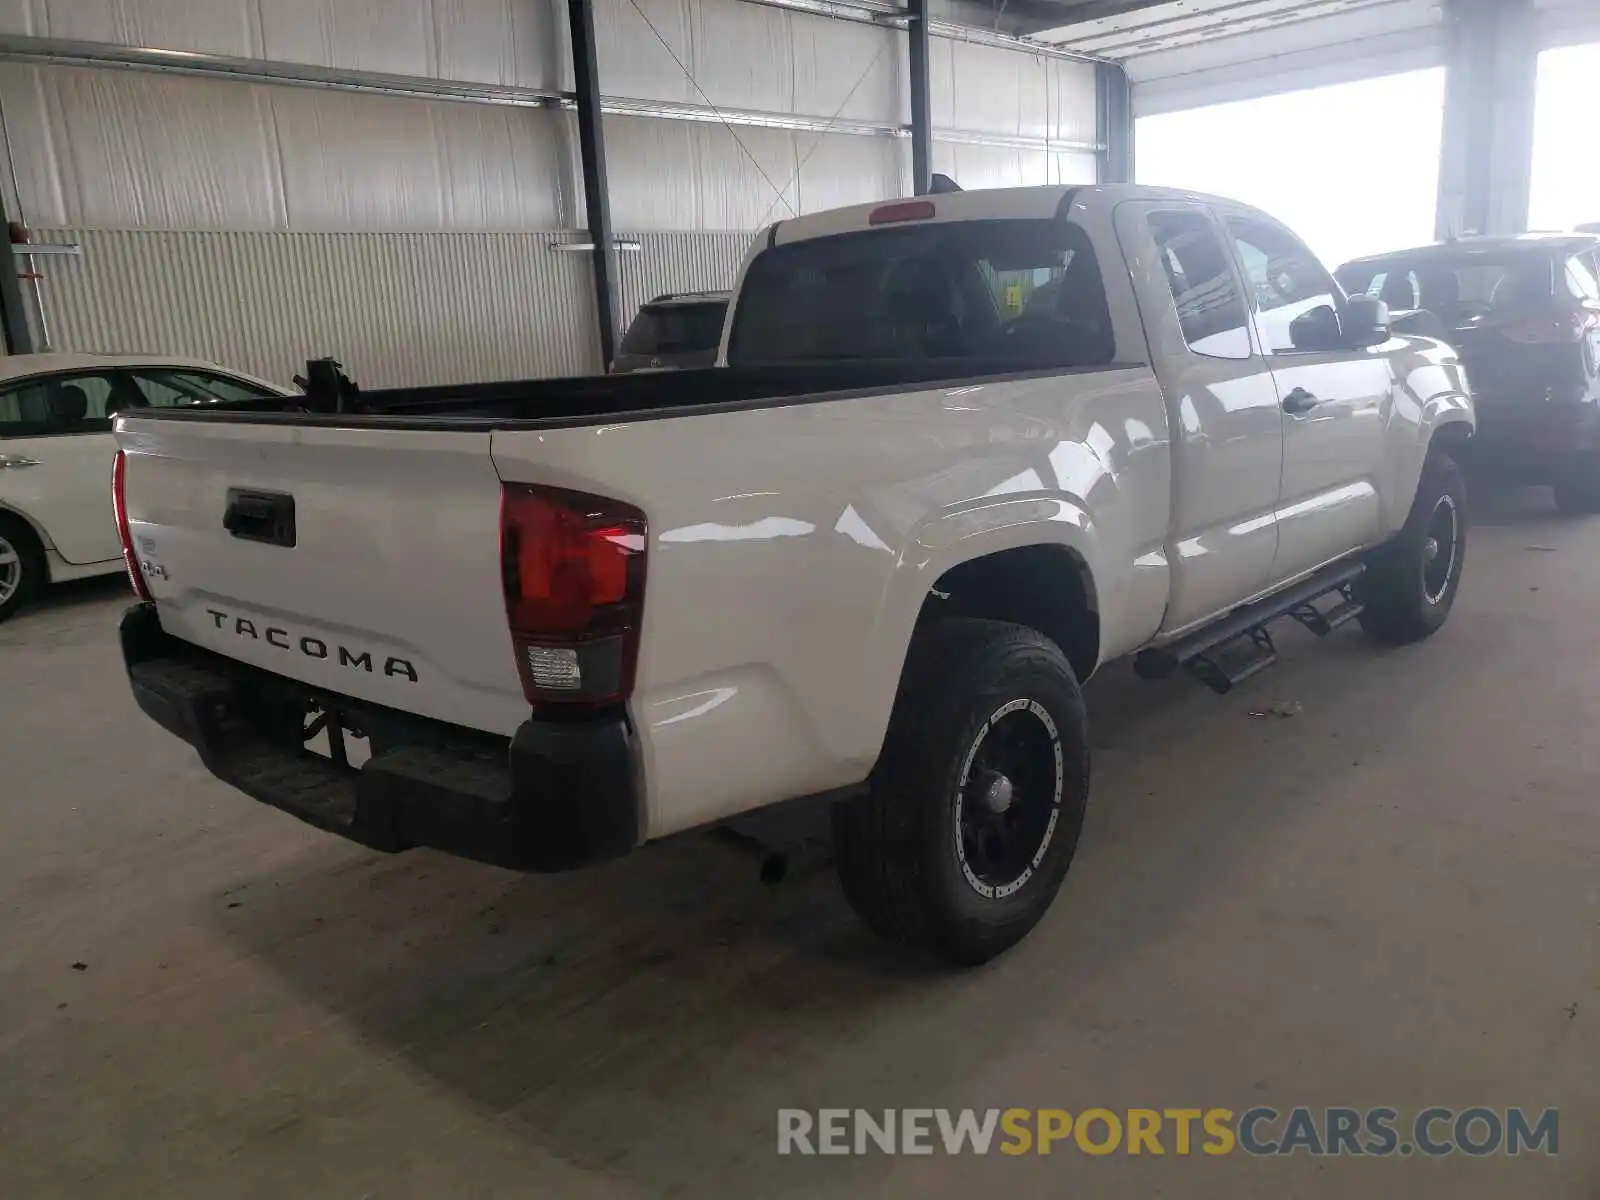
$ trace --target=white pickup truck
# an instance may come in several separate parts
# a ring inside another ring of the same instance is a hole
[[[138,604],[123,620],[123,651],[138,704],[194,747],[217,776],[255,798],[366,845],[392,851],[422,845],[535,872],[573,868],[795,797],[831,799],[836,863],[851,904],[881,934],[963,964],[985,960],[1021,939],[1051,903],[1075,852],[1090,780],[1082,681],[1125,655],[1148,678],[1186,669],[1220,691],[1272,661],[1268,621],[1288,615],[1321,634],[1351,618],[1391,644],[1423,638],[1442,625],[1457,593],[1466,535],[1463,484],[1452,455],[1474,432],[1474,411],[1457,355],[1443,343],[1397,334],[1377,300],[1347,297],[1299,240],[1261,212],[1218,199],[1130,185],[955,193],[808,215],[764,230],[745,259],[716,368],[674,373],[362,392],[324,361],[304,397],[119,415],[114,497]]]

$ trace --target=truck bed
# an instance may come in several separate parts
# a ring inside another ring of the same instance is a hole
[[[827,401],[899,390],[975,385],[1040,375],[1065,375],[1120,370],[1136,364],[1108,364],[1077,368],[1004,360],[961,359],[845,360],[836,363],[707,368],[667,372],[434,385],[397,389],[368,390],[314,381],[305,397],[265,398],[191,409],[138,410],[137,417],[211,420],[221,418],[257,423],[322,423],[314,418],[336,417],[340,423],[448,428],[463,424],[480,429],[486,420],[500,427],[567,426]]]

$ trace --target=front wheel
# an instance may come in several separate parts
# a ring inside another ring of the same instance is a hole
[[[1069,867],[1081,830],[1090,779],[1086,711],[1073,670],[1056,644],[1029,628],[993,621],[952,617],[924,627],[913,640],[883,752],[867,796],[836,805],[833,816],[835,858],[846,897],[868,926],[885,938],[962,966],[991,960],[1025,936],[1049,908]]]
[[[1466,496],[1463,475],[1454,460],[1440,451],[1427,458],[1411,511],[1400,533],[1371,557],[1364,575],[1357,581],[1357,598],[1365,605],[1359,619],[1365,632],[1388,644],[1405,644],[1429,637],[1443,625],[1456,600],[1466,548]]]

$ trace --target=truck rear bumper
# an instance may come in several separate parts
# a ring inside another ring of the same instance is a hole
[[[202,651],[162,631],[154,604],[137,604],[124,614],[120,640],[134,698],[148,717],[195,748],[212,774],[255,799],[366,846],[392,853],[419,845],[514,869],[545,872],[575,868],[622,855],[637,845],[643,828],[638,743],[624,716],[570,723],[528,720],[510,740],[315,691],[283,677]],[[374,753],[359,767],[345,765],[303,748],[306,714],[318,711],[367,733]]]

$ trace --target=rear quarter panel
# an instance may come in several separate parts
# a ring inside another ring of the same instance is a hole
[[[1035,377],[685,417],[545,431],[498,431],[493,456],[503,480],[551,484],[614,496],[642,508],[651,525],[643,636],[633,715],[643,746],[650,838],[778,800],[856,783],[865,777],[879,753],[913,626],[930,587],[950,566],[988,552],[1029,544],[1061,544],[1077,551],[1093,571],[1103,629],[1103,657],[1129,648],[1156,628],[1166,599],[1165,538],[1170,498],[1166,418],[1161,394],[1147,368]]]

